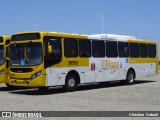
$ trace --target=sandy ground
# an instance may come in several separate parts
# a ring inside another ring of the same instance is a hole
[[[79,86],[77,90],[78,91],[66,93],[60,88],[50,88],[48,92],[41,92],[36,89],[17,89],[11,90],[7,88],[4,84],[0,84],[0,111],[160,111],[160,71],[159,74],[155,76],[145,78],[136,81],[134,85],[129,86],[120,84],[119,82],[115,83],[105,84],[104,85],[98,84]],[[130,118],[102,118],[104,117],[98,118],[92,118],[90,117],[86,118],[80,117],[82,118],[75,118],[53,118],[58,119],[64,120],[69,119],[80,119],[84,120],[89,119],[89,120],[106,119],[111,119],[115,120],[119,119],[126,120]],[[148,120],[159,119],[157,118],[147,118],[141,117],[140,120]],[[131,118],[134,120],[138,118]],[[49,119],[54,119],[52,118],[46,118]],[[41,119],[46,119],[45,117]]]

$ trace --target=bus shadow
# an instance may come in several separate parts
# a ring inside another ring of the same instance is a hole
[[[0,92],[3,91],[11,91],[16,90],[29,89],[25,87],[12,87],[2,86],[4,87],[0,87]]]
[[[9,91],[9,93],[14,94],[29,95],[45,95],[58,94],[67,93],[61,88],[63,87],[52,87],[50,88],[46,91],[40,91],[36,88],[32,88],[26,89],[28,88],[19,89],[11,91]],[[126,85],[125,85],[120,82],[105,82],[101,83],[97,83],[89,84],[79,85],[76,90],[76,91],[73,92],[84,91],[96,89],[107,88],[115,87],[119,87],[128,86]],[[145,84],[153,82],[157,82],[156,81],[142,80],[136,80],[134,84],[135,85],[141,84]]]

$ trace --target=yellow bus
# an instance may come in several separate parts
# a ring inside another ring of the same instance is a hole
[[[41,90],[44,90],[52,86],[64,86],[66,91],[74,91],[78,84],[98,82],[112,81],[119,80],[124,80],[128,84],[133,84],[135,80],[141,77],[149,76],[154,75],[158,73],[158,50],[157,43],[152,41],[140,40],[136,39],[135,37],[109,34],[82,35],[76,34],[72,34],[52,32],[23,32],[12,35],[11,40],[10,51],[10,72],[9,76],[11,84],[15,86],[37,87]]]
[[[10,36],[0,36],[0,83],[4,83],[9,87],[10,87],[9,82],[8,76],[9,70],[8,66],[9,68],[9,61],[6,56],[7,56],[8,50],[7,52],[7,47],[10,43]]]

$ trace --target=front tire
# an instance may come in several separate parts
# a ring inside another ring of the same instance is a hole
[[[7,83],[5,83],[5,84],[8,88],[11,87],[13,87]]]
[[[64,88],[66,90],[64,91],[70,92],[75,91],[77,87],[76,78],[77,77],[73,74],[68,74],[70,75],[67,75]]]
[[[134,84],[135,79],[135,75],[134,71],[130,70],[129,70],[127,74],[126,81],[127,85],[131,85]]]
[[[13,86],[7,83],[4,84],[10,89],[15,89],[16,87],[17,86]]]

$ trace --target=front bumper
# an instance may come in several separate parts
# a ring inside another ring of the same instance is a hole
[[[10,82],[8,78],[8,74],[6,73],[4,73],[0,75],[0,83],[8,83],[9,85],[9,81]]]
[[[9,77],[10,81],[10,83],[12,86],[16,86],[31,87],[35,87],[46,86],[46,75],[42,75],[44,74],[41,75],[34,79],[21,79],[13,78]]]

